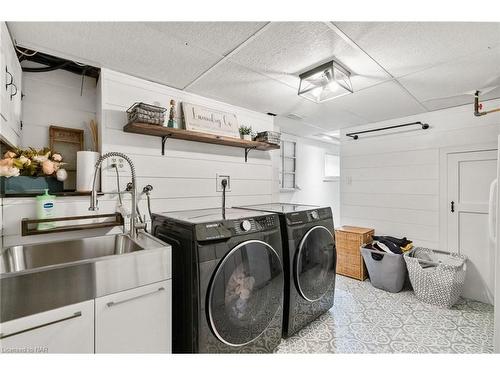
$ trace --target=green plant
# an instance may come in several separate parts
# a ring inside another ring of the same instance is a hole
[[[252,132],[252,127],[250,126],[243,126],[243,125],[239,127],[239,131],[240,135],[250,135]]]

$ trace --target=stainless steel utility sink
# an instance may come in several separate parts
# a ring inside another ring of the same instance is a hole
[[[57,265],[108,256],[129,253],[144,249],[126,235],[120,234],[118,235],[111,235],[85,238],[73,240],[26,245],[20,245],[7,248],[2,251],[0,259],[0,273],[9,273],[49,266]]]
[[[44,243],[14,246],[3,249],[0,253],[0,323],[56,308],[73,304],[164,280],[171,278],[171,246],[147,233],[139,232],[137,238],[132,240],[128,235],[120,234]]]

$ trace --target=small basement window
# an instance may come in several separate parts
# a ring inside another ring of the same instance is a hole
[[[324,159],[324,181],[334,181],[339,179],[340,175],[340,164],[339,155],[335,155],[326,153]]]
[[[296,142],[292,141],[282,140],[281,143],[280,153],[281,159],[280,184],[280,188],[283,190],[289,190],[296,189],[296,167],[297,161],[296,146]]]

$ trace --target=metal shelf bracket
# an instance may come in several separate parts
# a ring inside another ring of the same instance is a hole
[[[161,152],[163,157],[165,154],[165,149],[166,141],[167,141],[169,137],[167,136],[162,136],[161,139],[161,149],[162,151]]]
[[[249,148],[245,148],[245,162],[246,164],[248,157],[248,153],[252,150],[257,148],[255,147],[247,147]]]

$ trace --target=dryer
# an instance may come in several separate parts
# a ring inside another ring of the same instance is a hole
[[[288,337],[294,334],[331,308],[334,302],[334,297],[337,259],[334,232],[334,226],[331,208],[306,205],[272,203],[267,204],[239,207],[246,209],[264,212],[276,213],[280,218],[284,259],[285,283],[285,293],[283,331],[283,337]]]
[[[280,224],[277,214],[235,209],[226,209],[224,216],[220,208],[153,214],[153,235],[172,245],[173,301],[173,353],[257,353],[272,352],[280,342],[282,335],[283,301],[284,295],[284,278]]]

